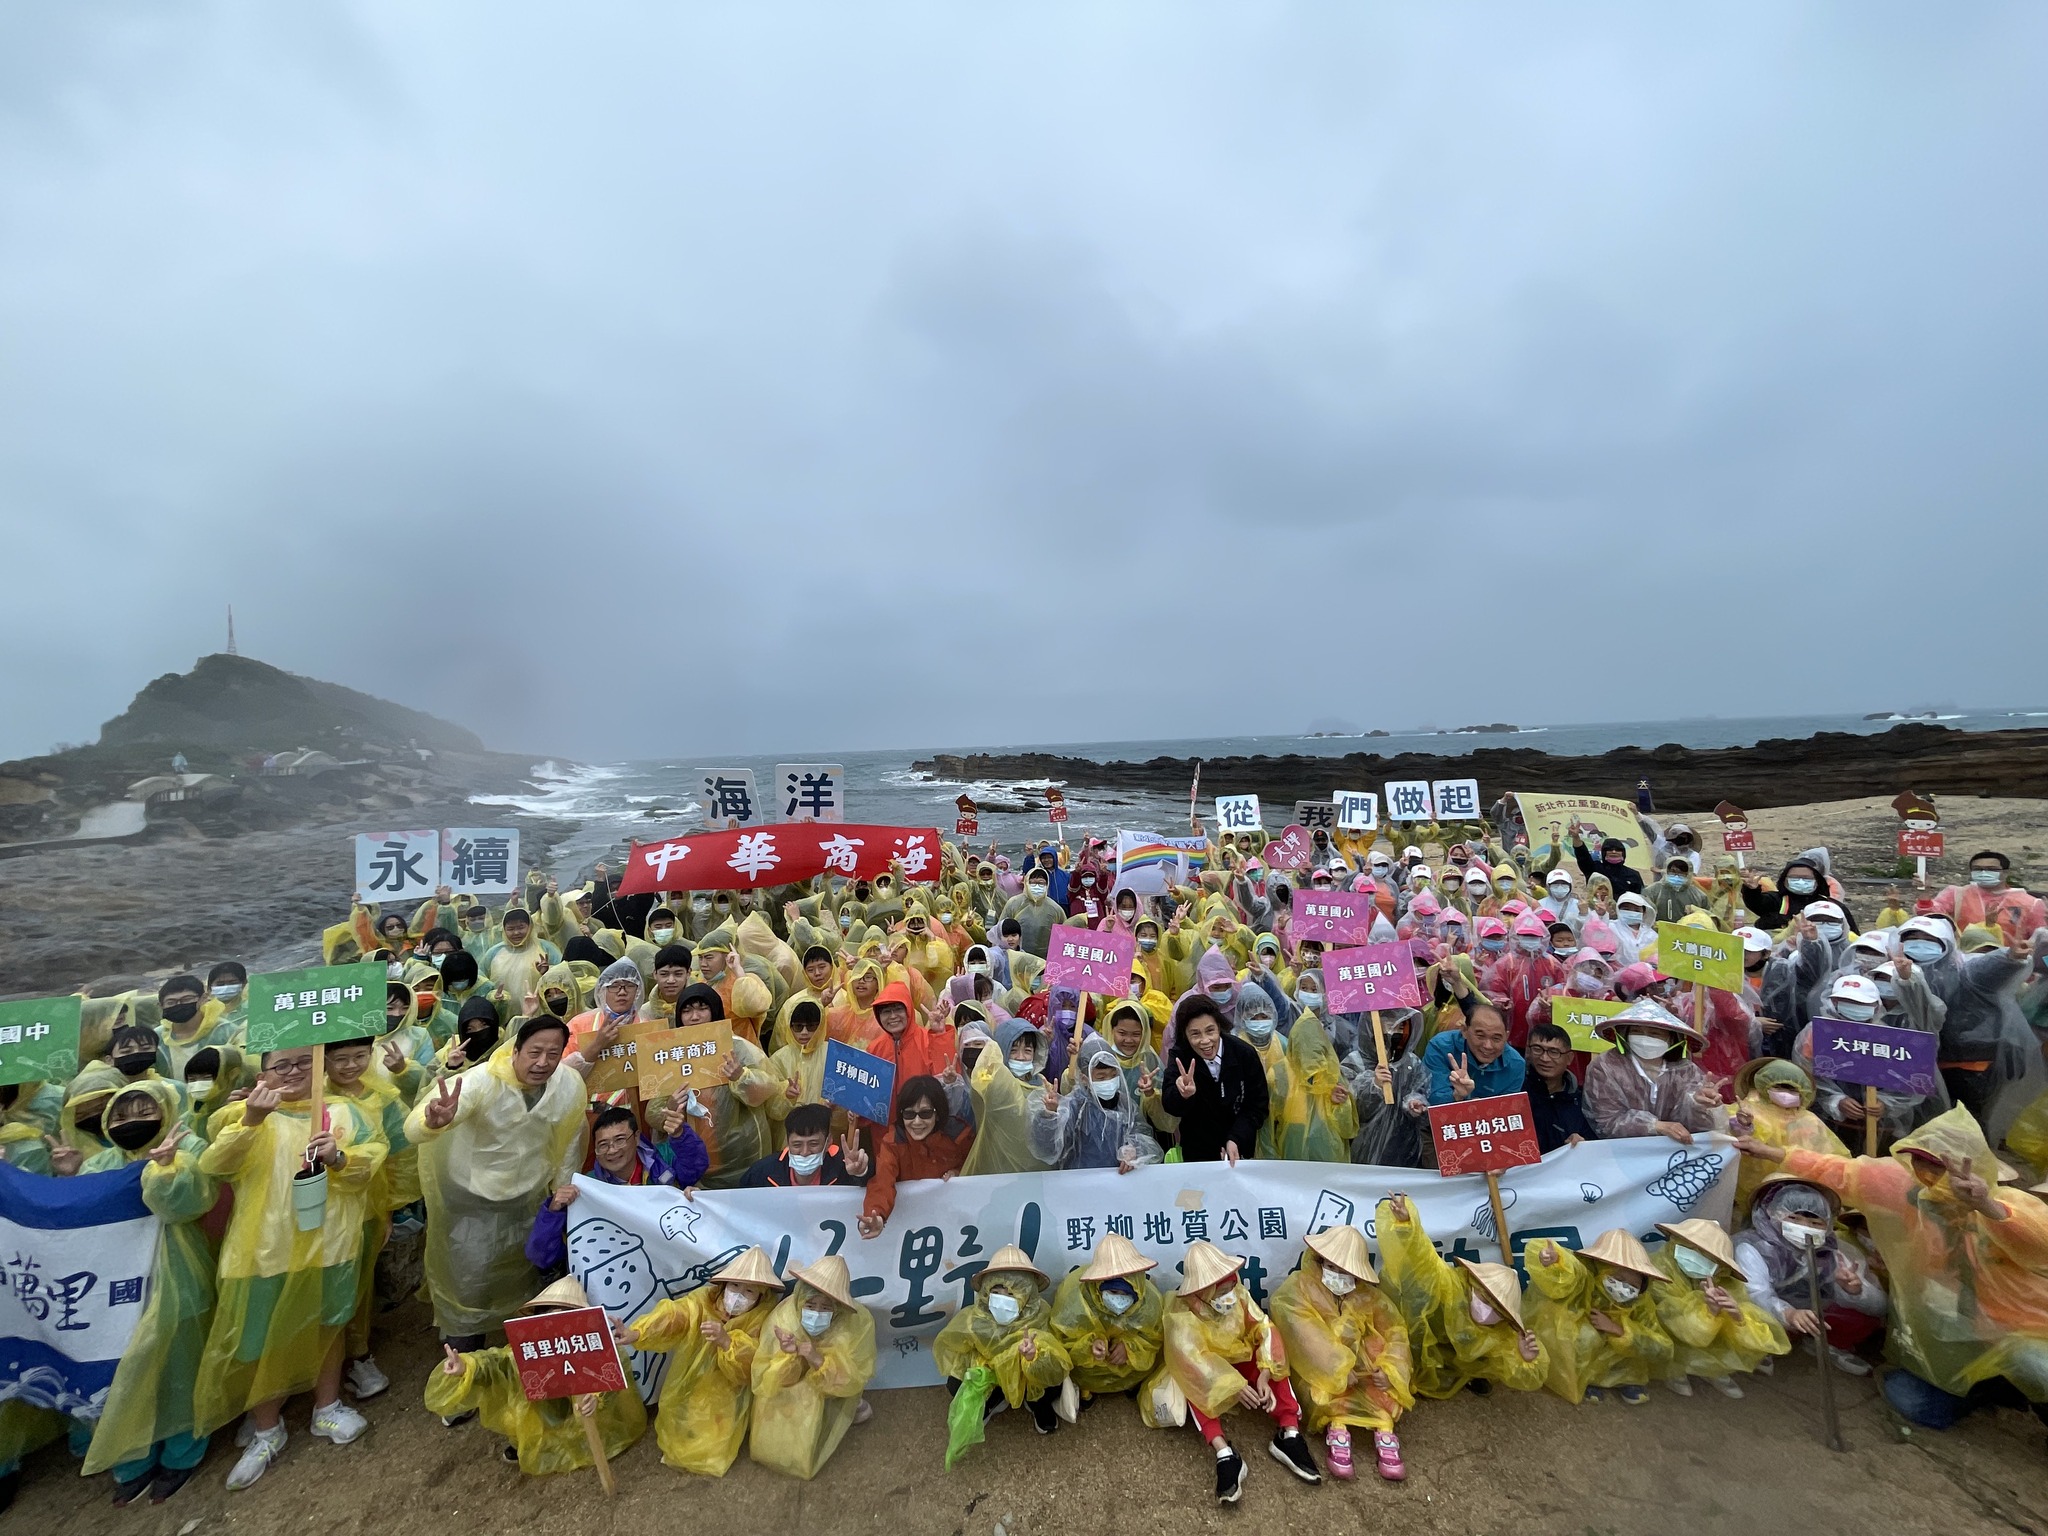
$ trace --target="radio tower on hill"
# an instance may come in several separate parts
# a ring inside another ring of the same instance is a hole
[[[233,656],[238,655],[235,637],[232,607],[230,603],[227,610],[227,641],[226,654]]]

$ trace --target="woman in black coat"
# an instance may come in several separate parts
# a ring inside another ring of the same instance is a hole
[[[1254,1048],[1232,1035],[1230,1023],[1205,995],[1184,998],[1174,1017],[1174,1043],[1166,1061],[1162,1094],[1165,1111],[1179,1118],[1178,1139],[1185,1162],[1225,1160],[1234,1166],[1241,1156],[1253,1156],[1258,1134],[1269,1113],[1269,1096],[1263,1063]]]

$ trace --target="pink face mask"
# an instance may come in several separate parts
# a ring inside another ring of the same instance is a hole
[[[1796,1090],[1789,1088],[1773,1088],[1768,1091],[1769,1100],[1779,1107],[1790,1110],[1800,1108],[1800,1095]]]

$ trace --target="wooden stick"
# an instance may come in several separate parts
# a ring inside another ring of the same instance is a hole
[[[1371,1015],[1371,1023],[1380,1066],[1388,1065],[1386,1044],[1380,1010],[1372,1010]],[[1394,1101],[1392,1084],[1381,1084],[1383,1102],[1388,1105],[1392,1105]]]
[[[1489,1169],[1484,1175],[1486,1181],[1489,1201],[1496,1226],[1496,1231],[1503,1263],[1512,1267],[1513,1261],[1511,1246],[1497,1174]]]
[[[587,1394],[577,1399],[577,1415],[581,1421],[586,1441],[592,1454],[595,1467],[606,1497],[615,1495],[615,1483],[595,1411],[586,1415],[581,1412],[582,1403],[589,1400],[594,1406],[600,1394]]]
[[[1879,1118],[1880,1108],[1877,1088],[1867,1083],[1864,1087],[1865,1139],[1865,1155],[1874,1158],[1878,1153]]]
[[[316,1044],[312,1047],[309,1137],[316,1135],[323,1129],[324,1109],[324,1044]]]

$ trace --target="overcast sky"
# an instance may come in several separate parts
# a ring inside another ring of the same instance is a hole
[[[231,602],[243,653],[444,714],[501,747],[602,758],[1294,731],[1332,715],[1369,727],[2043,702],[2038,609],[2048,557],[2048,201],[2048,6],[1766,3],[1744,6],[843,5],[0,4],[0,511],[10,574],[0,620],[0,757],[88,738],[149,678],[221,648]]]

